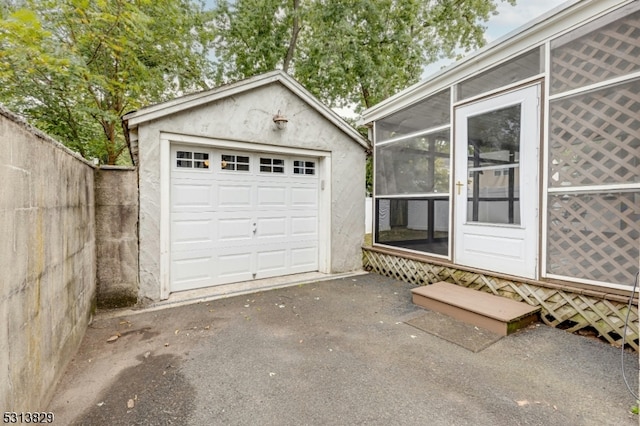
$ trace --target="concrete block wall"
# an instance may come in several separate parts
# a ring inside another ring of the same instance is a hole
[[[96,272],[94,182],[94,170],[93,166],[55,141],[25,123],[19,118],[0,107],[0,272],[0,391],[0,407],[5,411],[42,411],[46,409],[58,380],[79,346],[95,306]]]
[[[103,166],[96,170],[95,180],[97,275],[97,300],[98,308],[104,309],[119,308],[135,305],[138,300],[138,190],[136,169],[128,167]]]

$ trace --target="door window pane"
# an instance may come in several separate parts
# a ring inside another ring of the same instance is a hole
[[[468,144],[467,221],[472,222],[503,224],[520,224],[519,193],[520,126],[521,114],[520,104],[493,111],[468,118]]]

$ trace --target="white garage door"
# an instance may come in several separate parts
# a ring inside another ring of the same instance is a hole
[[[318,158],[288,156],[271,153],[260,153],[193,147],[171,146],[171,291],[179,291],[249,280],[318,270],[318,201],[319,195]]]

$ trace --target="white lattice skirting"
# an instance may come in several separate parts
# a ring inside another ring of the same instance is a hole
[[[598,333],[599,337],[618,347],[622,345],[627,313],[629,318],[624,339],[624,345],[638,351],[638,312],[637,303],[632,304],[631,312],[621,296],[591,295],[577,289],[573,292],[565,288],[558,288],[552,285],[535,285],[531,283],[491,276],[481,272],[462,270],[449,265],[445,266],[386,253],[366,247],[363,250],[363,266],[367,270],[417,285],[424,285],[439,281],[444,281],[524,302],[542,308],[541,319],[545,324],[571,332],[585,331],[592,329]]]

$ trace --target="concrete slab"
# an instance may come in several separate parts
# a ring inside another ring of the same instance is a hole
[[[625,386],[620,365],[637,393],[638,354],[628,352],[621,363],[621,350],[602,342],[540,325],[509,335],[476,354],[404,323],[425,311],[411,303],[411,285],[374,274],[367,274],[131,314],[100,316],[90,326],[80,350],[66,372],[48,409],[56,414],[56,424],[156,425],[161,424],[202,425],[220,424],[231,425],[334,425],[357,424],[404,425],[638,425],[638,417],[628,412],[635,403]],[[113,344],[106,341],[119,333]]]

